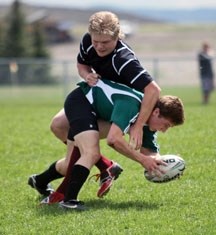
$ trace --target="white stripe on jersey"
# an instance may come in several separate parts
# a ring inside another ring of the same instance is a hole
[[[131,124],[133,124],[136,120],[139,114],[139,111],[129,122],[128,126],[124,129],[123,133],[126,134],[128,133],[131,126]]]
[[[93,47],[92,43],[87,49],[87,54]]]
[[[140,75],[145,73],[147,71],[145,70],[144,70],[140,72],[136,77],[132,79],[130,83],[133,84],[135,80],[136,82],[136,79],[138,79]]]
[[[100,87],[104,92],[104,93],[109,101],[110,101],[112,105],[113,103],[111,96],[114,94],[121,94],[126,95],[130,97],[132,97],[139,101],[140,103],[141,101],[141,99],[137,96],[130,92],[122,90],[115,88],[112,87],[106,84],[101,80],[98,80],[97,84],[92,88],[96,87]],[[86,95],[87,98],[91,104],[93,103],[93,99],[92,90],[94,89],[90,89],[90,90]]]
[[[122,48],[127,48],[135,57],[135,55],[134,51],[127,46],[122,40],[119,40],[124,47]]]
[[[123,46],[124,47],[122,47],[116,51],[117,53],[113,55],[115,56],[112,57],[112,64],[114,69],[119,76],[120,76],[120,74],[124,67],[132,61],[137,60],[137,59],[133,51],[124,43],[122,43],[124,42],[120,40],[120,41]],[[122,65],[121,66],[119,70],[118,71],[115,65],[114,60],[116,56],[116,55],[119,51],[125,50],[126,49],[128,50],[133,54],[134,58],[132,58],[126,62]],[[130,83],[132,84],[138,79],[140,75],[144,74],[144,73],[148,71],[145,69],[143,69],[137,76],[132,79]]]
[[[112,57],[112,65],[117,74],[120,75],[115,65],[114,61],[116,54],[113,56]]]
[[[129,60],[120,67],[119,72],[119,76],[120,74],[122,69],[129,63],[135,59],[131,59]]]
[[[90,89],[88,93],[87,92],[86,97],[90,103],[91,104],[92,104],[94,100],[93,99],[92,89]]]

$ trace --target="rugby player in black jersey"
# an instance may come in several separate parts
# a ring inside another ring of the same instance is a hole
[[[160,94],[160,88],[149,74],[145,68],[143,68],[132,49],[123,41],[123,34],[121,31],[119,20],[117,16],[111,12],[97,12],[90,17],[88,31],[83,37],[80,44],[80,51],[77,57],[77,66],[79,75],[91,86],[94,86],[100,77],[101,77],[121,83],[144,93],[145,97],[142,102],[138,118],[134,124],[130,129],[130,137],[129,142],[132,148],[139,149],[142,143],[143,129],[143,123],[146,123]],[[40,193],[47,196],[52,190],[49,184],[52,180],[58,179],[66,174],[69,159],[64,158],[51,164],[50,167],[39,175],[32,175],[29,179],[28,183]],[[101,173],[100,182],[100,191],[102,186],[107,183],[106,180],[115,179],[118,177],[122,170],[118,164],[102,156],[95,164],[99,169]],[[69,129],[69,123],[65,115],[64,108],[53,118],[51,125],[51,129],[56,136],[64,142],[66,142]],[[98,120],[101,135],[106,126],[103,121]],[[74,160],[77,160],[80,156],[79,151],[75,148]],[[88,130],[88,126],[83,125],[83,129]],[[83,109],[80,104],[80,109]]]

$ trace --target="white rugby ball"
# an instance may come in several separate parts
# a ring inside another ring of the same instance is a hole
[[[160,176],[157,176],[155,173],[149,174],[149,172],[145,170],[144,173],[146,179],[151,182],[158,183],[165,183],[175,179],[180,178],[180,176],[182,176],[185,169],[185,161],[180,157],[176,155],[168,154],[170,155],[163,155],[158,158],[160,159],[167,163],[167,166],[161,165],[159,166],[162,171],[163,169],[164,173],[165,174],[160,174]]]

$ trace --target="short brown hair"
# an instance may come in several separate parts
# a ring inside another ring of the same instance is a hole
[[[185,119],[184,114],[184,107],[182,102],[181,99],[175,96],[167,95],[160,97],[155,106],[155,108],[159,108],[160,111],[160,115],[168,119],[175,125],[179,125],[183,124]]]
[[[117,38],[121,39],[125,36],[124,35],[121,30],[119,21],[118,17],[114,13],[107,11],[101,11],[93,14],[89,19],[89,23],[88,30],[90,34],[94,33],[98,34],[102,34],[111,36],[113,39],[117,39]]]

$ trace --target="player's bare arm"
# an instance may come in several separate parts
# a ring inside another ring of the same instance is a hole
[[[145,95],[142,101],[139,115],[135,123],[130,129],[130,145],[135,149],[140,149],[142,143],[143,131],[143,127],[146,123],[158,99],[159,98],[161,89],[160,88],[153,80],[149,85],[145,87],[144,92]]]
[[[109,146],[110,146],[123,155],[135,161],[140,163],[144,168],[151,172],[152,171],[160,171],[159,167],[157,166],[160,164],[164,164],[162,161],[157,159],[150,156],[145,155],[131,148],[127,142],[124,138],[122,130],[115,124],[113,123],[111,126],[110,130],[107,137],[107,142]]]

